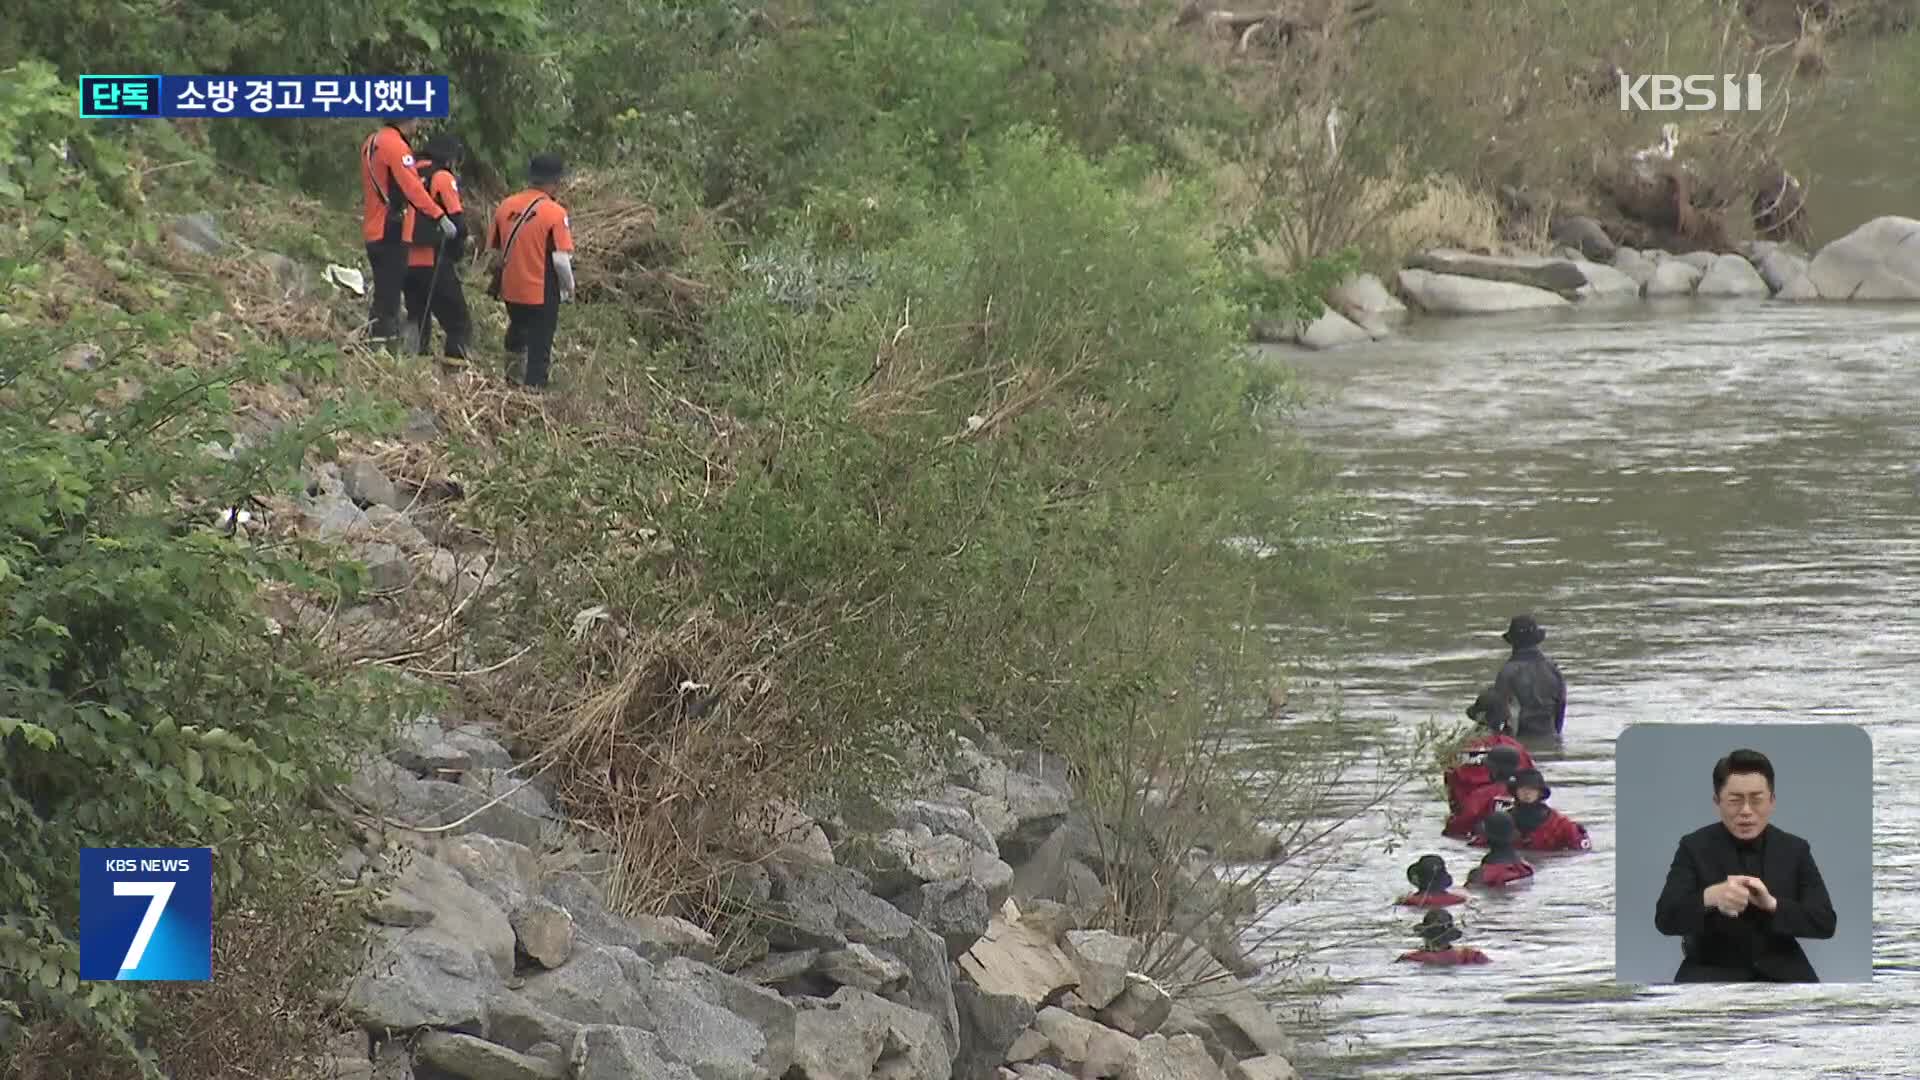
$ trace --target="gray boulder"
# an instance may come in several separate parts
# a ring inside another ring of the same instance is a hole
[[[942,1039],[935,1020],[925,1014],[853,988],[843,988],[828,999],[803,999],[797,1016],[794,1065],[784,1080],[871,1080],[877,1076],[895,1080],[947,1080],[952,1074],[952,1056]]]
[[[439,1031],[430,1031],[422,1035],[415,1048],[416,1059],[431,1065],[446,1074],[466,1080],[563,1080],[565,1071],[546,1062],[469,1035]]]

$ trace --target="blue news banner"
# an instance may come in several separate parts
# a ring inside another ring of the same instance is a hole
[[[84,119],[227,117],[443,118],[449,115],[449,80],[447,76],[355,76],[349,77],[265,76],[86,75],[80,77],[80,116]]]
[[[80,978],[84,980],[205,981],[211,980],[212,940],[212,850],[208,848],[85,848],[81,850],[80,901]]]

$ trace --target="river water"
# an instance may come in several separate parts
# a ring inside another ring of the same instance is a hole
[[[1920,620],[1920,337],[1920,307],[1685,304],[1416,325],[1392,342],[1318,355],[1282,352],[1320,399],[1301,420],[1309,440],[1343,467],[1343,484],[1366,498],[1365,535],[1378,558],[1362,572],[1357,608],[1338,627],[1276,626],[1303,655],[1294,698],[1311,709],[1336,692],[1346,720],[1390,740],[1425,718],[1456,720],[1506,656],[1499,634],[1513,612],[1536,611],[1571,687],[1565,750],[1541,758],[1558,807],[1593,831],[1593,854],[1551,857],[1532,887],[1468,907],[1469,939],[1497,957],[1488,967],[1426,970],[1391,962],[1410,942],[1407,913],[1390,906],[1414,854],[1438,850],[1462,880],[1474,856],[1438,835],[1445,807],[1430,790],[1408,791],[1395,809],[1414,814],[1412,847],[1383,851],[1386,813],[1359,822],[1300,909],[1325,949],[1315,961],[1342,989],[1320,1016],[1328,1059],[1302,1063],[1306,1077],[1648,1077],[1764,1074],[1723,1068],[1738,1059],[1782,1077],[1920,1077]],[[1809,987],[1622,988],[1613,984],[1613,740],[1629,723],[1857,723],[1872,732],[1875,761],[1874,983]]]

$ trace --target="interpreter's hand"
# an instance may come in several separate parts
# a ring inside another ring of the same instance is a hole
[[[1762,911],[1772,913],[1777,907],[1777,900],[1772,894],[1762,879],[1752,876],[1740,876],[1731,880],[1737,880],[1747,889],[1751,903]]]
[[[1705,890],[1703,894],[1704,903],[1730,918],[1736,918],[1742,913],[1751,901],[1751,896],[1741,877],[1735,876]]]
[[[442,215],[438,220],[441,231],[445,239],[452,239],[456,236],[458,231],[457,227],[448,215]]]
[[[569,303],[573,298],[573,290],[562,287],[559,291],[559,300],[563,303]]]

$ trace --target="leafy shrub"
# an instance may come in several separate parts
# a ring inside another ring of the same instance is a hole
[[[312,852],[298,842],[300,801],[315,783],[337,778],[352,755],[378,740],[382,722],[412,696],[370,678],[348,677],[263,616],[257,591],[268,583],[336,596],[354,577],[310,552],[222,523],[220,515],[290,482],[306,446],[375,416],[336,405],[249,447],[228,429],[235,385],[284,377],[288,361],[261,357],[209,370],[170,370],[142,359],[139,351],[166,327],[152,320],[119,327],[106,339],[134,343],[112,354],[48,334],[13,332],[0,345],[0,454],[8,463],[0,494],[0,827],[8,837],[8,861],[0,885],[0,1003],[17,1016],[62,1018],[134,1053],[142,996],[108,984],[79,985],[76,943],[78,850],[90,846],[209,846],[214,848],[218,905],[245,903],[253,884],[281,878]]]

